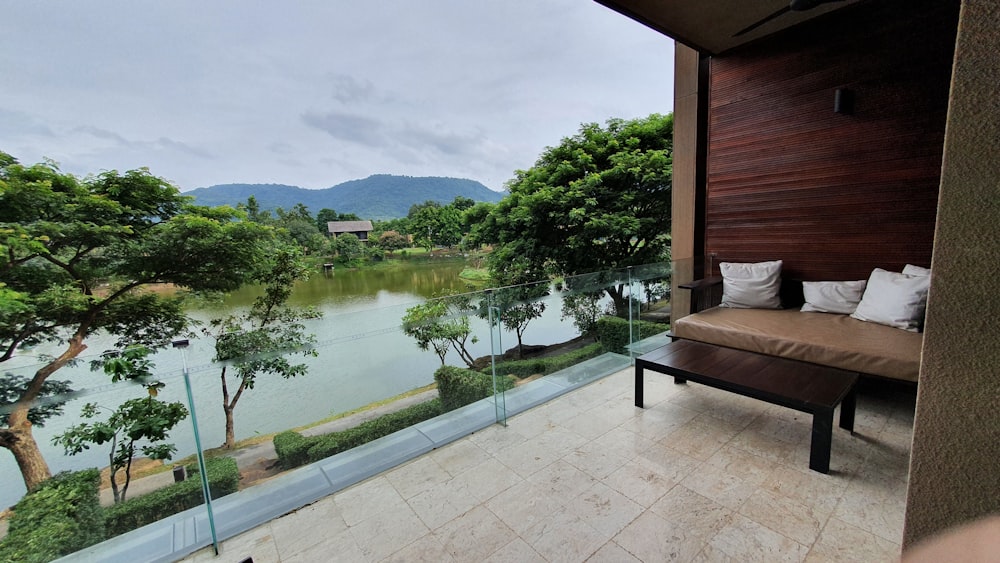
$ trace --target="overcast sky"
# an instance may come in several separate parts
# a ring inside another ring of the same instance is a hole
[[[441,0],[272,2],[250,1],[101,1],[69,2],[0,0],[0,148],[28,165],[50,157],[65,171],[81,175],[102,170],[146,167],[185,190],[222,183],[282,183],[317,189],[378,173],[472,178],[499,190],[517,169],[529,168],[543,149],[578,131],[580,123],[672,112],[673,41],[590,0]]]

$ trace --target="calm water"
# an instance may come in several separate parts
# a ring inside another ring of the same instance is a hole
[[[439,360],[432,351],[422,351],[399,328],[406,309],[445,289],[467,291],[467,285],[457,276],[465,266],[462,260],[435,259],[427,261],[413,261],[386,268],[316,273],[311,279],[296,286],[291,300],[294,305],[312,305],[324,313],[324,317],[307,325],[316,336],[318,357],[294,357],[310,366],[308,375],[288,380],[264,377],[241,397],[235,412],[237,440],[300,426],[432,383]],[[157,373],[166,384],[160,397],[188,404],[181,371],[185,361],[189,369],[203,448],[213,448],[224,442],[224,420],[220,382],[221,366],[212,364],[213,341],[194,337],[186,352],[169,348],[156,356]],[[64,414],[34,431],[52,471],[107,466],[108,449],[102,445],[72,457],[64,456],[62,450],[50,444],[51,437],[80,422],[78,416],[83,403],[92,402],[113,408],[127,399],[143,396],[146,390],[131,384],[112,385],[103,373],[89,371],[88,361],[58,371],[56,379],[70,379],[84,394],[66,404]],[[568,340],[576,335],[571,323],[560,321],[560,294],[553,293],[543,317],[532,321],[525,334],[524,343],[549,344]],[[24,493],[23,483],[12,455],[0,451],[0,507],[15,503]],[[249,305],[260,290],[248,289],[233,294],[220,304],[205,304],[189,313],[203,322]],[[170,433],[181,457],[196,451],[190,417]],[[476,357],[490,353],[490,332],[486,322],[473,317],[472,326],[480,341],[469,348]],[[5,364],[4,369],[29,376],[34,370],[33,357],[23,356]],[[86,360],[112,346],[106,339],[90,338]],[[504,333],[497,349],[508,349],[516,344],[516,336]],[[448,364],[461,365],[454,351],[448,355]]]

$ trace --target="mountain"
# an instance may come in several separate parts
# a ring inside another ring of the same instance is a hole
[[[326,189],[312,190],[289,185],[275,184],[225,184],[191,190],[184,194],[195,197],[195,204],[208,206],[235,205],[245,202],[252,195],[256,197],[261,209],[273,209],[277,207],[288,209],[301,202],[314,214],[325,207],[341,213],[354,213],[363,218],[382,220],[406,216],[412,205],[430,200],[446,204],[461,196],[477,201],[498,202],[505,194],[491,190],[479,182],[467,179],[436,177],[418,177],[383,175],[373,175],[364,179],[348,181]]]

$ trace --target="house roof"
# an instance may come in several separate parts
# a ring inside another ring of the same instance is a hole
[[[804,11],[791,11],[789,0],[673,0],[668,2],[661,0],[594,0],[674,39],[694,49],[710,55],[716,55],[833,11],[855,4],[859,0],[829,1]],[[753,29],[739,34],[743,30],[781,10],[785,11]],[[813,4],[816,0],[807,0],[796,4]]]
[[[361,232],[362,231],[369,232],[373,230],[373,226],[371,221],[332,221],[328,223],[328,232],[333,233]]]

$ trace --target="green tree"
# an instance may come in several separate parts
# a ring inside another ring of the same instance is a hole
[[[500,279],[521,277],[524,270],[548,274],[570,275],[662,261],[669,246],[671,206],[672,136],[673,116],[653,114],[645,118],[632,120],[612,119],[603,127],[595,123],[583,125],[577,134],[544,151],[532,168],[520,171],[506,185],[511,194],[500,201],[477,230],[480,240],[496,245],[489,261],[491,270]],[[627,308],[624,286],[620,284],[606,289],[620,314]]]
[[[411,207],[409,216],[410,228],[416,239],[429,250],[435,245],[444,246],[454,246],[462,240],[462,215],[460,211],[451,205],[443,206],[433,201],[427,201],[422,204],[416,204]]]
[[[197,290],[229,291],[242,285],[264,254],[264,242],[274,236],[269,228],[243,219],[243,215],[230,208],[207,208],[192,206],[176,187],[142,169],[119,173],[114,170],[80,180],[49,162],[24,167],[6,153],[0,153],[0,289],[0,306],[5,313],[0,321],[0,363],[11,358],[19,347],[48,342],[63,342],[64,350],[48,360],[23,386],[3,375],[5,389],[19,389],[19,396],[5,407],[4,427],[0,429],[0,445],[12,453],[29,490],[51,475],[32,433],[32,426],[56,411],[39,408],[38,400],[51,393],[50,377],[86,349],[86,339],[98,330],[119,337],[118,347],[133,343],[156,348],[182,332],[188,323],[178,300],[142,290],[147,285],[164,283]]]
[[[323,208],[316,214],[316,222],[318,230],[325,236],[329,233],[328,226],[328,222],[338,221],[338,215],[335,210],[328,208]]]
[[[235,446],[234,411],[244,392],[253,389],[259,376],[270,375],[287,379],[307,373],[307,366],[302,363],[292,363],[288,358],[294,354],[313,356],[317,354],[310,346],[316,341],[314,336],[306,333],[303,321],[318,318],[322,315],[312,308],[294,308],[286,305],[295,282],[308,278],[308,270],[296,248],[278,248],[272,257],[255,276],[255,281],[263,285],[264,292],[245,313],[211,320],[204,333],[215,339],[215,361],[222,362],[221,381],[225,419],[225,449]],[[235,376],[235,391],[230,391],[229,375]]]
[[[332,246],[342,260],[348,262],[361,258],[365,255],[365,250],[363,245],[358,237],[352,233],[345,233],[336,237]]]
[[[471,327],[468,315],[474,308],[469,294],[447,294],[407,309],[402,321],[404,333],[416,339],[420,350],[434,349],[443,366],[449,349],[454,349],[469,368],[473,368],[475,359],[467,349],[468,343],[478,343],[478,338],[471,335]]]
[[[494,309],[492,315],[481,306],[480,317],[486,320],[491,320],[494,326],[498,324],[515,333],[518,342],[517,351],[517,358],[523,357],[523,336],[530,322],[544,313],[547,305],[540,300],[549,294],[548,283],[529,283],[501,287],[491,292],[492,305]]]
[[[378,239],[378,245],[387,252],[391,254],[392,252],[406,248],[410,245],[407,237],[395,231],[390,230],[382,233]]]
[[[114,410],[103,408],[112,413],[106,421],[86,422],[71,427],[51,440],[54,445],[61,445],[67,455],[75,455],[90,448],[90,444],[100,445],[110,443],[109,461],[110,481],[115,503],[124,502],[131,479],[131,465],[137,453],[154,460],[169,460],[176,451],[174,444],[165,443],[170,430],[189,414],[184,405],[178,402],[167,403],[155,399],[158,390],[164,384],[152,381],[152,363],[147,359],[151,349],[141,346],[133,346],[103,362],[103,370],[115,380],[126,379],[144,382],[148,392],[146,397],[129,400]],[[94,403],[88,403],[82,409],[81,418],[90,419],[98,416],[101,407]],[[118,472],[123,472],[123,482],[119,484]]]

